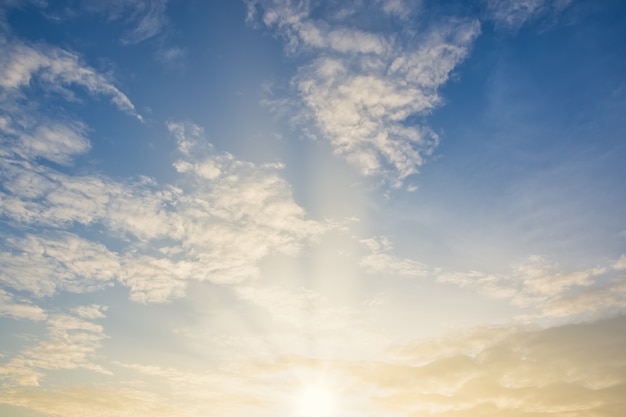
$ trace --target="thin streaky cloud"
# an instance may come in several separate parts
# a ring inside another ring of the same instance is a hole
[[[486,6],[487,16],[494,21],[499,26],[509,29],[517,30],[525,24],[530,21],[544,15],[555,15],[566,9],[572,2],[572,0],[484,0]]]
[[[45,320],[47,316],[46,312],[38,306],[33,304],[28,300],[19,298],[8,292],[0,289],[0,316],[6,316],[18,319],[24,319],[38,321]]]
[[[102,75],[82,63],[77,55],[68,51],[55,47],[43,45],[31,45],[7,39],[0,39],[0,47],[3,53],[3,57],[0,61],[0,85],[7,95],[27,88],[31,82],[35,78],[49,89],[72,98],[73,94],[67,87],[74,86],[79,86],[84,88],[92,94],[108,97],[120,110],[136,117],[141,121],[142,117],[136,112],[133,104],[130,99]]]

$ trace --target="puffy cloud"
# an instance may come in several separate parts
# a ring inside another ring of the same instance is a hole
[[[67,233],[63,233],[55,236],[45,237],[31,235],[21,239],[15,238],[8,239],[6,246],[0,254],[0,263],[2,267],[0,274],[0,280],[6,285],[20,291],[27,291],[36,296],[49,296],[60,290],[75,292],[93,291],[111,283],[118,276],[120,269],[119,262],[116,255],[108,250],[103,245],[89,241]]]
[[[13,150],[27,159],[33,159],[42,157],[62,165],[69,165],[73,156],[87,152],[90,147],[90,143],[83,135],[83,130],[82,126],[58,124],[37,126],[31,134],[26,134],[21,136],[18,143]]]
[[[255,278],[258,273],[258,262],[271,253],[296,253],[301,246],[327,229],[327,225],[307,218],[305,212],[293,199],[289,185],[279,174],[280,164],[259,165],[238,160],[229,154],[216,152],[207,141],[200,127],[192,124],[169,123],[168,127],[178,142],[181,157],[173,164],[181,176],[176,185],[161,185],[146,177],[132,182],[117,182],[103,176],[71,176],[30,161],[8,157],[0,160],[4,191],[0,192],[0,211],[17,224],[36,225],[63,231],[76,224],[97,228],[103,225],[108,236],[117,239],[123,251],[109,249],[93,235],[78,235],[55,231],[46,237],[30,236],[8,239],[0,258],[5,268],[0,276],[3,282],[18,290],[26,290],[37,296],[49,296],[60,290],[80,292],[98,288],[116,281],[128,287],[133,300],[144,302],[162,302],[182,296],[189,280],[209,281],[222,284],[232,284]]]
[[[394,38],[387,35],[329,19],[316,19],[310,2],[270,1],[249,2],[249,20],[253,21],[258,9],[262,23],[276,29],[287,41],[287,49],[292,52],[307,51],[313,54],[313,62],[302,67],[293,82],[304,105],[303,117],[313,121],[318,133],[332,144],[334,153],[345,158],[365,175],[383,176],[395,186],[400,186],[402,180],[415,173],[438,144],[438,136],[428,128],[407,121],[411,115],[426,114],[442,103],[437,89],[447,81],[452,70],[465,58],[474,39],[480,31],[479,22],[471,20],[452,20],[435,26],[415,39]],[[402,2],[377,2],[384,12],[395,14],[407,14]]]

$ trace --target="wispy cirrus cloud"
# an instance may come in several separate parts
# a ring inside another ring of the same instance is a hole
[[[490,297],[510,300],[514,305],[524,308],[530,308],[532,317],[569,317],[589,315],[594,316],[604,316],[624,311],[626,307],[626,294],[623,276],[616,275],[619,271],[619,261],[613,265],[599,266],[593,268],[578,270],[567,269],[541,256],[530,256],[527,261],[513,266],[509,274],[494,274],[481,271],[453,272],[434,271],[438,282],[455,284],[462,287],[471,288],[482,294]]]
[[[292,82],[303,105],[303,116],[312,122],[315,132],[330,143],[335,154],[345,158],[364,175],[383,177],[398,188],[404,179],[414,174],[438,145],[439,136],[425,125],[408,121],[411,116],[428,114],[443,103],[438,90],[448,79],[452,70],[466,57],[473,41],[480,32],[478,20],[453,19],[434,25],[418,35],[408,21],[401,20],[394,23],[406,26],[408,37],[398,34],[394,36],[371,30],[366,23],[363,28],[357,26],[358,19],[349,20],[353,24],[343,23],[341,19],[317,19],[314,4],[307,2],[275,1],[249,1],[249,21],[259,20],[285,38],[288,52],[303,54],[312,57],[308,63],[300,68]],[[381,8],[380,19],[392,19],[394,15],[408,13],[403,2],[379,2],[374,5]]]
[[[162,31],[166,26],[168,22],[166,11],[167,0],[152,0],[142,1],[132,0],[123,2],[125,8],[131,9],[134,17],[134,27],[127,32],[122,38],[122,43],[135,44],[145,41],[154,37]]]
[[[485,2],[488,17],[494,21],[497,25],[514,30],[518,29],[527,22],[544,15],[560,13],[572,3],[572,0],[485,0]]]
[[[0,43],[0,50],[2,54],[0,61],[0,86],[2,93],[3,108],[9,99],[17,100],[24,95],[34,80],[48,91],[59,93],[73,100],[74,94],[69,88],[77,86],[86,89],[90,94],[107,97],[121,110],[142,120],[129,98],[116,87],[104,76],[82,62],[78,55],[59,48],[43,45],[32,45],[11,39],[1,38]]]
[[[77,18],[85,14],[96,14],[105,16],[110,21],[116,21],[123,25],[125,32],[120,39],[121,43],[128,45],[134,45],[151,39],[161,34],[167,27],[169,23],[166,12],[168,0],[114,0],[103,2],[95,0],[78,0],[70,2],[59,3],[34,0],[30,2],[40,7],[48,18],[58,21],[63,21]],[[8,5],[10,7],[20,6],[17,2]]]

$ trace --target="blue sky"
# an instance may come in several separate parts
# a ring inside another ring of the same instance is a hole
[[[24,417],[219,416],[354,417],[455,416],[620,416],[625,407],[626,224],[625,207],[626,9],[619,1],[557,0],[482,0],[478,1],[363,0],[346,2],[278,0],[214,1],[169,0],[59,1],[3,1],[0,15],[0,414]]]

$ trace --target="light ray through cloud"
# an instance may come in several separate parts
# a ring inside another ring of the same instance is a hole
[[[219,416],[349,417],[480,416],[621,417],[626,409],[626,299],[625,134],[626,7],[617,1],[565,0],[484,0],[437,2],[414,0],[258,0],[187,2],[161,0],[55,1],[3,1],[0,12],[0,415],[27,417]]]

